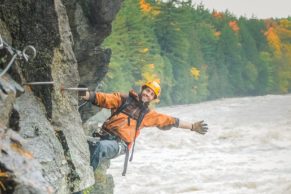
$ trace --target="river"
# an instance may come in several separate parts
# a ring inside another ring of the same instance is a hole
[[[268,95],[267,96],[236,98],[224,99],[191,105],[174,106],[158,109],[158,111],[189,121],[205,120],[209,126],[209,132],[203,136],[197,133],[186,130],[174,128],[168,131],[162,131],[155,128],[144,128],[136,142],[136,147],[133,161],[129,163],[126,177],[121,176],[123,168],[124,156],[111,160],[111,166],[108,172],[113,175],[115,184],[114,193],[119,194],[243,194],[291,194],[291,95]]]

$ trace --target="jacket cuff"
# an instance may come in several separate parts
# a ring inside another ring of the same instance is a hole
[[[96,93],[94,91],[90,91],[89,93],[89,97],[88,101],[89,101],[93,104],[94,104],[98,103],[96,101]]]
[[[180,123],[179,118],[175,118],[175,122],[173,126],[177,128],[179,127],[179,121]]]

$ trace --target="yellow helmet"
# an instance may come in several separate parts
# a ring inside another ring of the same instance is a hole
[[[145,89],[143,88],[148,87],[153,90],[156,96],[154,97],[156,98],[160,95],[161,89],[160,85],[155,81],[150,81],[148,82],[147,82],[142,85],[142,89]]]

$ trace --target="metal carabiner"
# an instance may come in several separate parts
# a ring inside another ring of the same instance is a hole
[[[25,47],[22,52],[22,55],[26,62],[28,62],[28,61],[30,58],[33,59],[36,57],[36,50],[33,46],[29,45]],[[32,50],[32,57],[31,57],[26,53],[28,49]]]
[[[9,69],[16,59],[18,57],[20,59],[24,59],[27,63],[31,57],[31,59],[32,59],[36,57],[36,50],[33,46],[29,45],[24,48],[23,51],[18,51],[20,50],[15,49],[10,46],[4,41],[3,40],[1,36],[0,37],[0,49],[4,48],[13,56],[9,63],[4,70],[0,72],[0,77],[2,77]],[[29,50],[33,51],[29,54],[26,52]]]

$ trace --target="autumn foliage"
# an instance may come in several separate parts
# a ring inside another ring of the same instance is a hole
[[[163,91],[161,97],[163,105],[188,103],[217,98],[250,95],[262,95],[270,93],[287,93],[291,91],[291,18],[265,20],[253,18],[236,17],[227,11],[226,12],[210,11],[202,5],[193,6],[192,1],[174,1],[126,0],[113,25],[113,30],[111,36],[105,40],[105,47],[112,48],[111,69],[108,73],[105,82],[105,90],[110,91],[120,90],[124,92],[131,87],[139,87],[144,81],[160,80]]]
[[[238,32],[240,29],[237,23],[237,21],[230,21],[228,24],[231,29],[235,32]]]
[[[191,73],[193,77],[197,80],[199,79],[200,74],[200,70],[197,68],[193,67],[192,69],[191,67]]]
[[[147,0],[140,0],[139,5],[140,3],[140,9],[144,12],[149,12],[153,9],[152,8],[150,4],[145,1]]]
[[[279,37],[275,29],[273,28],[275,27],[269,27],[269,28],[265,33],[266,38],[269,44],[274,50],[275,55],[276,57],[280,57],[281,55],[281,42]]]
[[[215,10],[212,12],[212,16],[215,18],[219,19],[223,18],[224,14],[221,12],[219,12]]]

